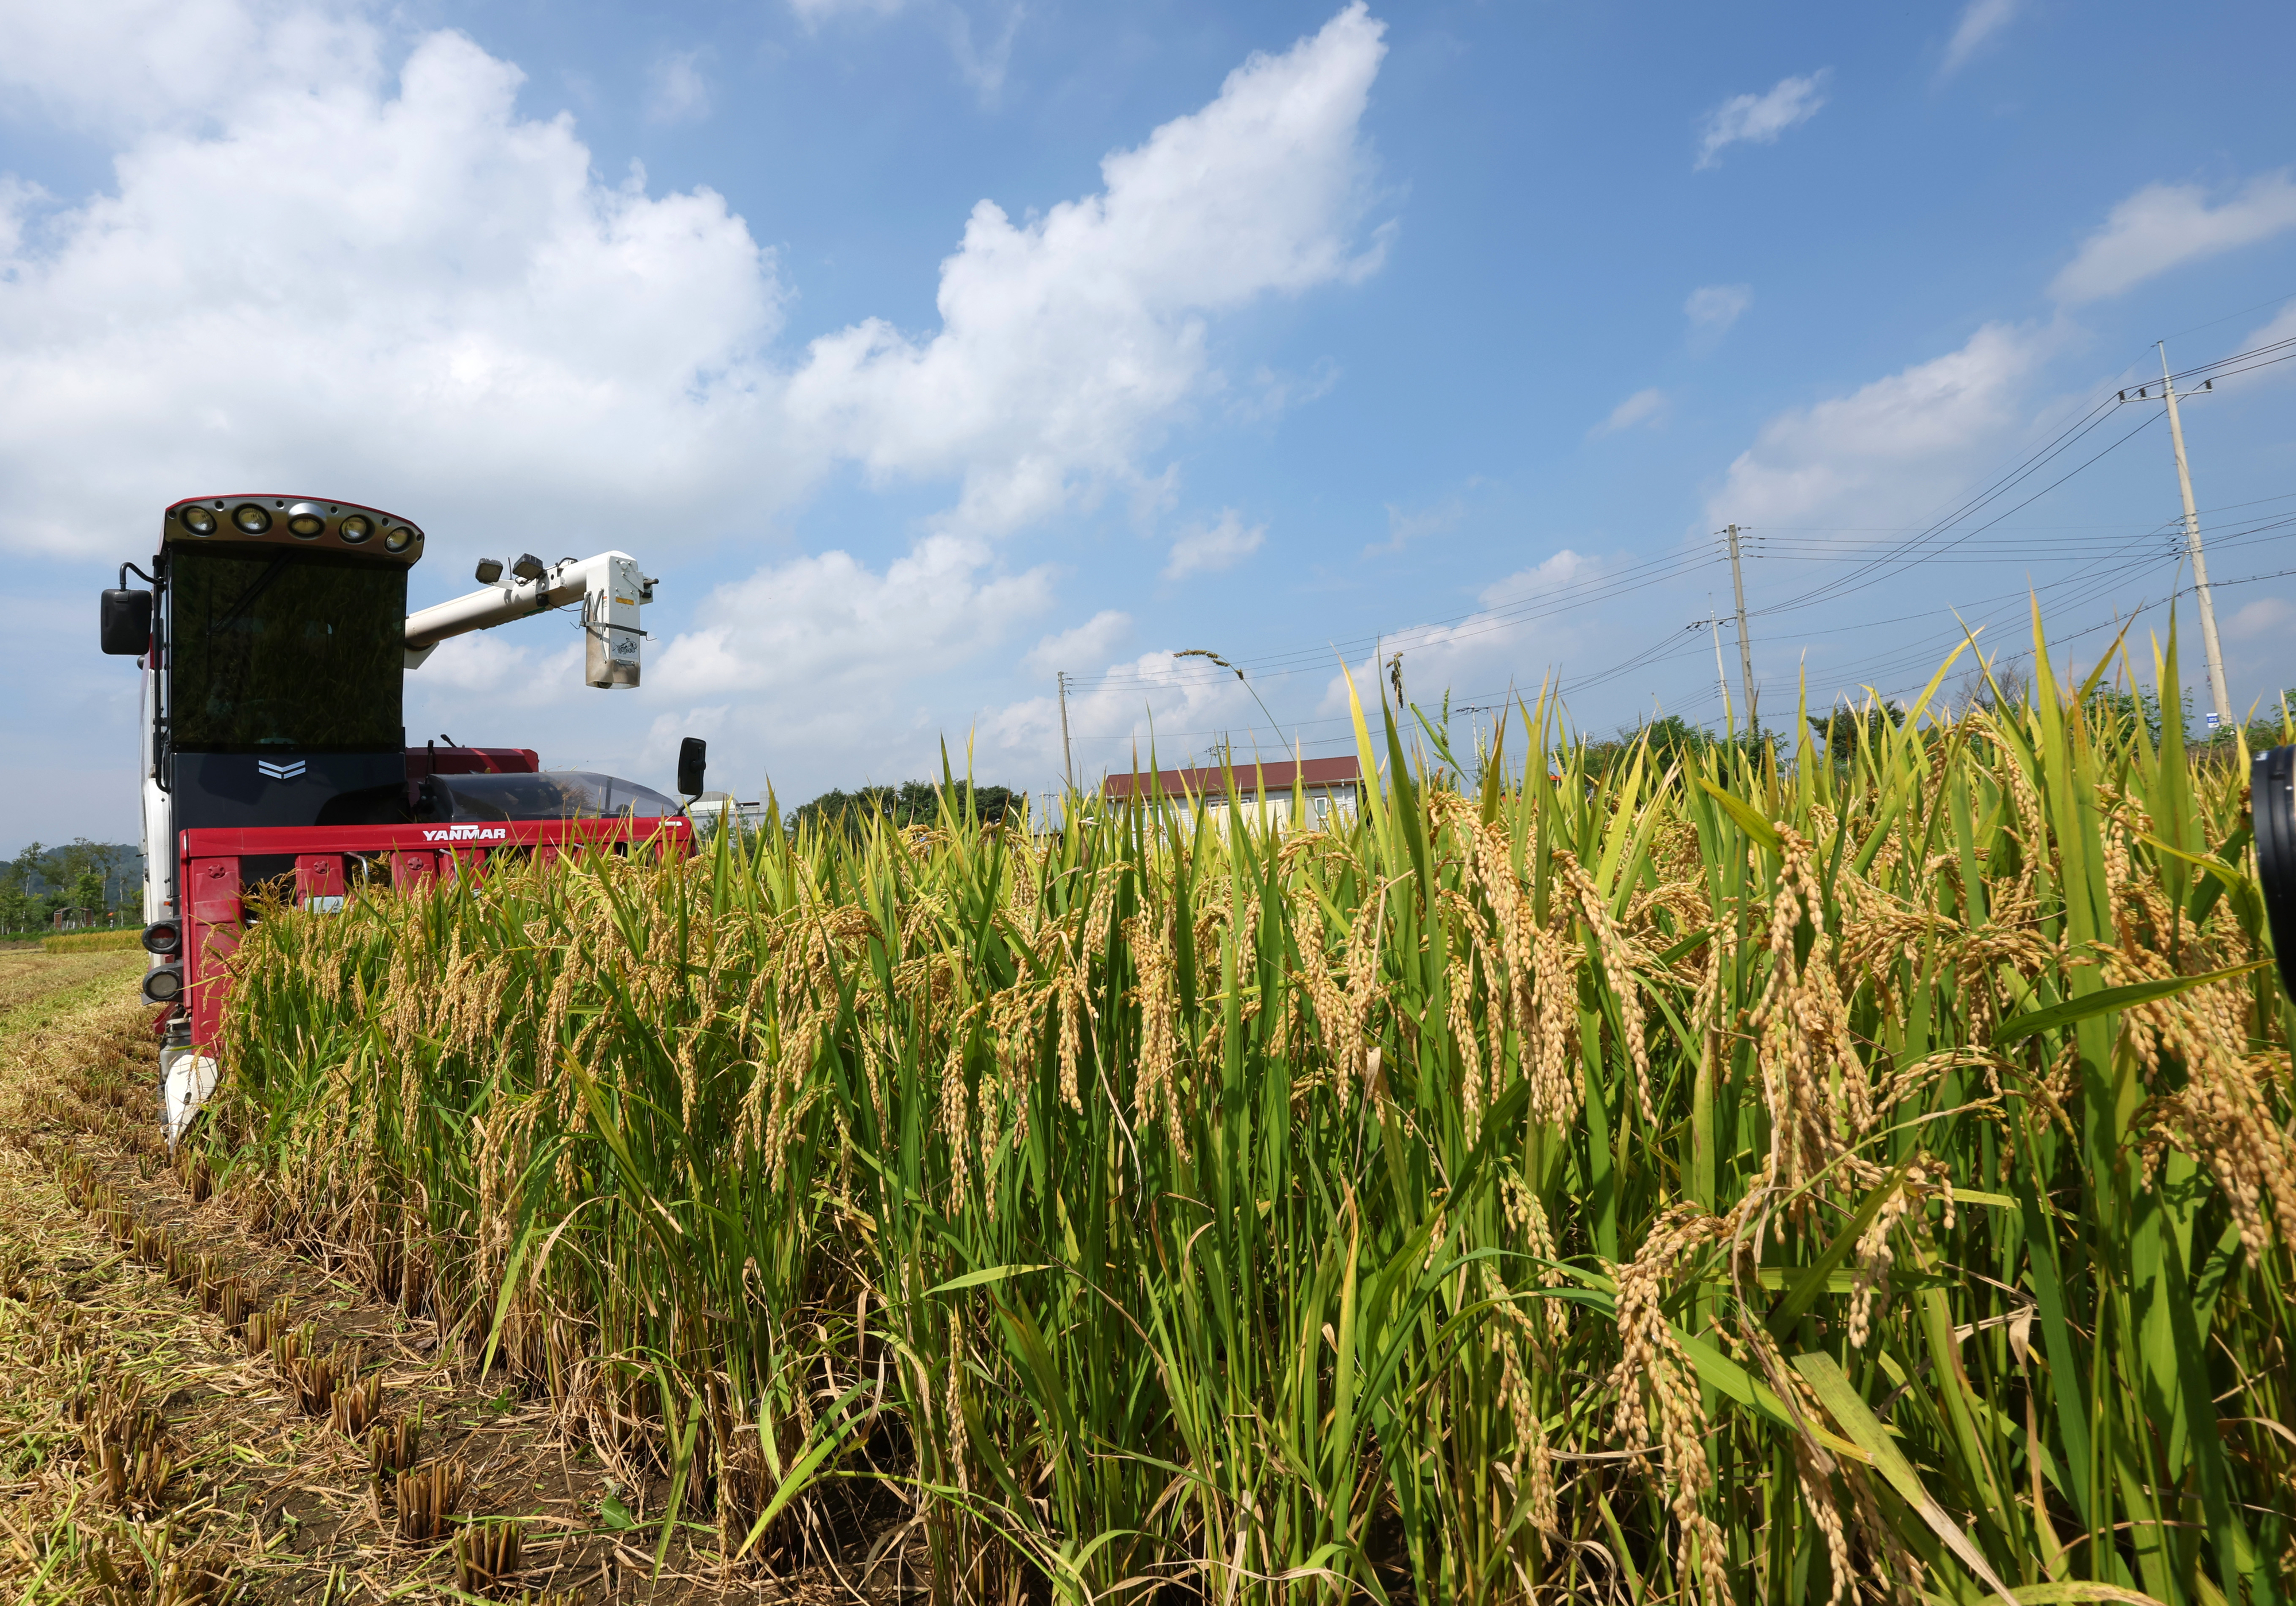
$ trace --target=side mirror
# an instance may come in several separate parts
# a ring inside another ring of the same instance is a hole
[[[677,789],[680,794],[690,798],[698,796],[705,790],[706,740],[689,736],[681,742],[677,770]]]
[[[2251,793],[2251,817],[2259,885],[2284,989],[2296,996],[2296,747],[2283,746],[2257,755],[2252,761]]]
[[[136,656],[144,654],[151,644],[153,596],[150,591],[135,589],[106,589],[102,594],[101,624],[101,651],[107,655]]]

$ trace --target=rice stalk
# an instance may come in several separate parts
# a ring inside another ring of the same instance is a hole
[[[947,811],[930,832],[828,829],[713,840],[689,859],[578,852],[263,922],[242,942],[223,1048],[228,1077],[204,1139],[234,1197],[540,1393],[619,1479],[671,1476],[727,1560],[866,1564],[878,1544],[920,1533],[935,1600],[1104,1600],[1157,1579],[1210,1600],[1975,1601],[1996,1582],[2034,1597],[2277,1602],[2296,1557],[2290,1230],[2296,1196],[2289,1008],[2271,979],[2239,771],[2195,759],[2052,673],[2039,639],[2032,704],[1875,719],[1833,750],[1605,750],[1569,737],[1549,701],[1517,705],[1479,774],[1413,752],[1384,709],[1362,720],[1359,756],[1382,772],[1358,817],[1286,834],[1235,808],[1086,804],[1053,836]],[[369,1430],[377,1503],[410,1538],[452,1511],[403,1422]],[[251,1350],[292,1334],[283,1309],[245,1316]]]

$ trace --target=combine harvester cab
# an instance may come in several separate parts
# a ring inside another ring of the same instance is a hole
[[[676,799],[630,781],[588,772],[543,772],[531,749],[407,746],[403,719],[404,679],[446,638],[577,605],[587,640],[585,682],[605,690],[639,684],[641,610],[654,585],[626,553],[546,565],[534,556],[478,564],[479,591],[408,616],[407,573],[422,554],[423,532],[397,514],[336,500],[265,495],[192,498],[168,506],[150,574],[128,563],[102,601],[102,650],[140,659],[148,745],[141,766],[147,1000],[159,1006],[161,1117],[171,1145],[215,1088],[228,960],[266,893],[312,910],[338,909],[358,885],[410,886],[475,873],[495,854],[551,856],[575,846],[688,852],[693,825]],[[690,799],[703,789],[704,744],[689,738],[681,750],[678,785]]]

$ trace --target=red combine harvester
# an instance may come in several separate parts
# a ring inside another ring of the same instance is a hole
[[[171,1144],[213,1089],[227,960],[266,892],[308,909],[335,910],[358,884],[408,886],[477,873],[493,855],[550,856],[574,846],[688,851],[693,826],[677,800],[633,782],[586,771],[542,771],[533,750],[406,743],[402,681],[443,639],[578,604],[588,685],[607,689],[638,685],[642,607],[654,583],[622,552],[548,564],[531,555],[478,563],[479,591],[408,616],[406,574],[423,552],[423,532],[396,514],[332,499],[264,495],[191,498],[168,506],[151,574],[127,563],[102,602],[102,651],[140,659],[151,742],[143,761],[146,999],[158,1005],[163,1122]],[[690,799],[703,790],[704,743],[687,738],[680,750],[678,788]],[[128,587],[132,569],[149,589]]]

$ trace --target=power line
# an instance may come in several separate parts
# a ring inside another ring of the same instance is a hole
[[[1851,563],[1849,569],[1779,602],[1748,610],[1748,617],[1775,618],[1857,594],[1925,562],[1972,564],[2058,560],[2093,551],[2093,541],[2047,536],[2046,531],[2126,530],[2132,535],[2070,572],[1964,609],[1964,613],[2044,594],[2059,594],[2058,608],[2079,607],[2140,574],[2187,555],[2176,546],[2147,553],[2134,551],[2169,534],[2166,526],[2100,525],[2013,526],[2006,521],[2129,442],[2153,421],[2152,416],[1980,523],[1969,523],[2079,447],[2117,406],[2118,396],[2107,391],[2079,415],[1925,526],[1912,527],[1741,526],[1730,531],[1759,554],[1785,561]],[[1345,663],[1367,649],[1410,651],[1491,635],[1684,578],[1719,563],[1721,552],[1678,551],[1533,591],[1526,596],[1398,630],[1377,632],[1236,661],[1262,681],[1327,671],[1334,657]],[[1065,691],[1185,692],[1218,685],[1225,675],[1135,668],[1064,681]],[[1698,651],[1671,630],[1639,651],[1590,675],[1557,676],[1558,690],[1586,692]],[[2169,376],[2170,381],[2225,377],[2296,358],[2296,338],[2263,344]],[[2263,539],[2296,523],[2296,515],[2246,520],[2215,538],[2219,550]],[[1833,671],[1884,670],[1935,655],[1933,644],[1906,646]],[[1886,619],[1801,632],[1804,638],[1874,629],[1931,616],[1936,609]],[[1881,534],[1901,538],[1877,544],[1800,539],[1811,535]],[[1997,529],[2020,539],[1972,553],[1967,544]],[[1342,716],[1291,722],[1295,744],[1303,731],[1347,723]],[[2208,511],[2232,512],[2296,498],[2289,492]],[[1154,733],[1160,738],[1221,734],[1223,731]],[[1305,745],[1347,745],[1352,735],[1339,735]],[[1078,735],[1085,742],[1132,741],[1123,736]],[[2244,584],[2275,576],[2264,574],[2223,584]]]

